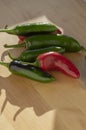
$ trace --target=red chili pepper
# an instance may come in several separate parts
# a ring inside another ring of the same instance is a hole
[[[56,31],[52,32],[52,34],[63,34],[63,30],[61,29],[57,29]]]
[[[18,44],[23,44],[21,43],[25,40],[26,36],[18,36],[19,39]]]
[[[47,71],[48,70],[59,70],[65,74],[66,74],[74,78],[79,78],[80,76],[80,74],[78,70],[74,64],[68,59],[62,55],[56,52],[49,52],[42,54],[38,56],[37,61],[39,65],[42,69]]]
[[[22,41],[27,37],[25,36],[18,36],[19,40]]]

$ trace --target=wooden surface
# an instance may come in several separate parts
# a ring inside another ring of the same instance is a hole
[[[74,79],[67,76],[59,72],[51,72],[56,77],[56,81],[49,83],[44,84],[24,78],[19,76],[13,75],[9,72],[7,68],[0,66],[0,130],[86,130],[86,61],[82,52],[78,53],[72,54],[65,54],[69,59],[73,61],[78,68],[80,72],[81,76],[79,79]],[[19,0],[15,1],[9,0],[0,1],[0,26],[1,28],[8,24],[9,26],[26,21],[30,21],[31,22],[36,21],[47,21],[48,19],[52,22],[60,26],[64,29],[64,33],[72,36],[76,38],[80,43],[82,45],[86,46],[86,0],[55,0],[51,1],[47,0],[46,1],[37,0],[36,2],[28,0],[21,1]],[[0,56],[3,60],[7,61],[11,60],[7,56],[7,49],[4,49],[3,44],[7,43],[12,44],[17,43],[18,40],[17,37],[3,33],[0,33]],[[20,50],[10,50],[15,56],[22,51],[22,49]]]

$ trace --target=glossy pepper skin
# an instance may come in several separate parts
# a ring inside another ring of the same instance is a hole
[[[58,72],[58,70],[65,74],[74,78],[79,78],[80,76],[80,74],[78,70],[74,64],[68,59],[59,53],[55,52],[46,52],[48,53],[40,54],[37,58],[37,59],[35,63],[35,65],[40,66],[43,70],[47,71],[51,70],[55,70],[56,71],[57,70]]]
[[[63,34],[63,32],[62,28],[58,27],[56,31],[52,32],[49,32],[45,31],[47,32],[40,31],[42,32],[31,33],[23,35],[19,35],[18,37],[19,39],[19,43],[20,43],[26,39],[26,38],[34,35],[47,34],[54,34],[58,35]]]
[[[41,22],[37,22],[39,23],[31,23],[20,25],[15,26],[14,28],[8,29],[9,28],[5,29],[1,29],[0,32],[7,32],[8,34],[12,34],[16,35],[20,36],[18,35],[23,36],[27,36],[29,34],[45,33],[52,32],[54,32],[59,28],[53,24]]]
[[[29,49],[22,52],[18,58],[12,58],[13,57],[9,55],[11,58],[16,60],[20,60],[26,62],[34,62],[36,60],[37,56],[43,53],[53,51],[61,53],[64,53],[65,51],[65,49],[63,48],[54,46],[53,48],[53,46],[51,47],[41,49],[29,50]]]
[[[11,73],[12,72],[14,74],[23,76],[28,78],[34,80],[41,82],[50,82],[55,80],[55,78],[51,75],[48,73],[44,71],[40,68],[29,64],[26,64],[22,63],[19,61],[13,60],[15,61],[13,61],[9,63],[0,62],[0,64],[8,67]]]
[[[15,48],[22,47],[26,47],[26,48],[31,50],[36,49],[37,49],[53,46],[58,46],[64,48],[66,52],[77,52],[81,50],[81,47],[78,41],[75,39],[71,37],[64,35],[51,35],[45,34],[47,35],[37,35],[29,37],[24,40],[22,44],[10,45],[5,44],[4,47],[9,48],[13,47],[13,48],[17,47]]]
[[[48,35],[41,35],[33,36],[29,38],[28,37],[25,41],[26,43],[26,47],[28,47],[30,49],[34,49],[41,48],[47,46],[45,47],[53,46],[57,46],[65,48],[66,52],[75,52],[80,51],[81,48],[79,42],[73,38],[65,35],[50,35],[46,34]]]

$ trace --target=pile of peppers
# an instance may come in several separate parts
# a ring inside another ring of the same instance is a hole
[[[60,71],[65,74],[74,78],[79,78],[80,76],[79,70],[76,67],[71,61],[64,56],[62,55],[66,52],[78,52],[83,49],[85,50],[85,48],[81,46],[77,40],[72,37],[68,36],[63,34],[62,29],[57,26],[53,24],[47,23],[40,22],[36,23],[32,23],[20,25],[15,26],[17,27],[11,28],[0,29],[0,32],[4,32],[10,34],[18,36],[19,40],[20,41],[16,44],[9,45],[7,44],[4,45],[5,48],[18,48],[23,47],[25,48],[23,52],[21,53],[19,57],[11,57],[13,56],[9,53],[8,53],[10,57],[13,60],[9,63],[6,63],[2,61],[1,60],[0,64],[5,66],[8,67],[11,72],[18,75],[21,75],[30,79],[42,82],[50,82],[55,80],[55,77],[53,76],[49,73],[51,70],[54,71]]]

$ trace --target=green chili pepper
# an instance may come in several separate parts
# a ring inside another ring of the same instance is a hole
[[[77,40],[71,37],[64,35],[57,35],[51,34],[48,34],[44,35],[36,35],[29,37],[24,40],[25,41],[20,44],[13,45],[9,45],[5,44],[4,47],[8,48],[15,47],[13,48],[17,47],[15,48],[22,47],[26,47],[28,49],[37,49],[53,46],[57,46],[62,47],[64,48],[66,52],[77,52],[81,50],[82,48]]]
[[[28,34],[31,33],[36,33],[45,32],[43,33],[49,32],[53,32],[57,30],[59,28],[53,24],[48,23],[44,23],[40,22],[41,23],[37,22],[39,23],[32,23],[20,25],[17,25],[16,27],[9,29],[10,28],[2,29],[1,28],[0,32],[5,32],[9,34],[19,35],[23,35],[23,36]]]
[[[15,61],[13,61],[9,63],[0,62],[0,64],[5,66],[9,68],[10,72],[12,72],[14,74],[23,76],[37,81],[44,82],[50,82],[55,80],[55,78],[51,75],[48,73],[44,71],[40,68],[29,64],[22,63],[19,61],[13,60]]]
[[[65,51],[65,49],[61,47],[59,47],[53,46],[55,47],[51,46],[53,47],[49,47],[41,49],[30,50],[26,50],[22,52],[18,58],[12,58],[12,57],[9,53],[9,55],[12,59],[19,60],[26,62],[34,62],[39,54],[41,54],[47,52],[53,51],[61,53],[64,53]]]

